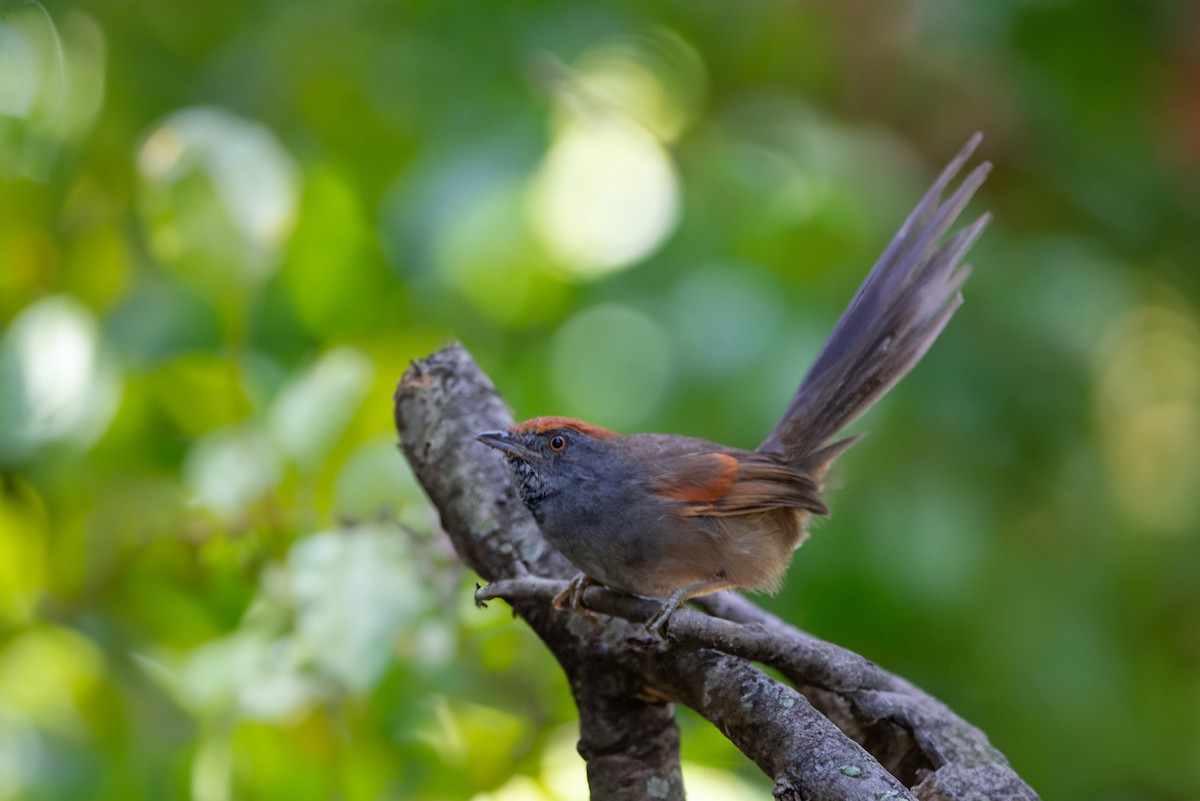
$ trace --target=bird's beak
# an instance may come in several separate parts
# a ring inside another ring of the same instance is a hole
[[[487,431],[477,435],[476,439],[480,442],[504,453],[506,457],[521,459],[525,461],[531,461],[539,454],[523,445],[511,434],[505,431]]]

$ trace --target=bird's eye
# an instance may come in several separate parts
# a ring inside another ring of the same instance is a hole
[[[549,445],[551,449],[556,452],[560,452],[564,450],[567,443],[566,438],[562,435],[555,435],[549,439]]]

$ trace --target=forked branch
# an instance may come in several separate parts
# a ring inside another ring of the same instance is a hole
[[[1038,798],[979,731],[928,694],[856,654],[802,632],[736,595],[720,594],[703,600],[708,614],[683,608],[670,619],[665,641],[648,639],[640,625],[658,608],[656,603],[592,586],[584,593],[585,606],[600,613],[596,621],[550,605],[575,570],[547,544],[514,492],[503,464],[474,440],[479,431],[508,428],[513,419],[489,380],[460,345],[454,345],[414,363],[401,379],[395,394],[395,419],[402,449],[441,517],[442,524],[464,562],[491,584],[476,595],[479,600],[504,598],[546,644],[567,674],[581,717],[581,742],[593,799],[683,799],[676,729],[669,701],[683,703],[708,719],[775,781],[775,797],[783,799],[1032,799]],[[795,686],[774,680],[753,663],[769,664]]]

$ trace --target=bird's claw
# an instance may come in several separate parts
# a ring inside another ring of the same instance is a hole
[[[553,599],[552,606],[557,610],[568,610],[580,613],[593,623],[599,623],[599,614],[583,606],[583,593],[588,587],[599,584],[595,580],[583,573],[578,573],[569,583],[565,590]]]
[[[680,606],[684,598],[685,590],[681,589],[673,593],[646,622],[645,627],[647,632],[653,637],[659,640],[665,639],[667,625],[671,616]]]

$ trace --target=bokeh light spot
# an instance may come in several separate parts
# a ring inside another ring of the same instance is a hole
[[[584,52],[559,86],[559,102],[583,108],[617,110],[645,127],[663,141],[674,141],[692,122],[699,113],[706,87],[705,69],[699,54],[677,34],[666,29],[659,29],[647,35],[615,37],[598,43]]]
[[[87,447],[104,432],[116,411],[120,390],[117,372],[104,352],[95,318],[87,308],[65,296],[50,296],[27,307],[14,321],[6,336],[0,356],[0,419],[7,422],[0,434],[0,460],[19,459],[45,442],[68,441],[75,447]]]
[[[39,53],[27,33],[20,28],[0,18],[0,114],[15,117],[23,117],[29,114],[38,95],[44,78],[39,63]]]
[[[548,152],[531,187],[529,209],[533,228],[556,261],[570,275],[579,279],[600,276],[628,266],[653,252],[675,228],[679,214],[679,187],[675,167],[662,145],[644,128],[618,114],[604,113],[565,124]]]
[[[209,287],[222,287],[230,278],[242,281],[264,279],[277,266],[280,249],[292,231],[298,203],[299,173],[293,159],[267,127],[219,108],[197,107],[173,112],[147,135],[136,157],[142,180],[142,209],[154,254],[167,268]]]
[[[47,180],[50,169],[63,144],[79,139],[90,129],[104,100],[105,42],[100,28],[91,17],[75,9],[65,13],[61,28],[39,2],[19,3],[0,3],[0,174],[15,174],[38,181]]]

